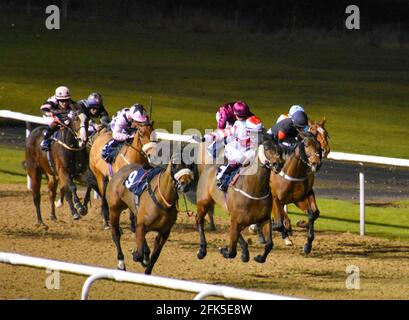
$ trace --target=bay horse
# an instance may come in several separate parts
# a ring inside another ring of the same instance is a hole
[[[262,255],[259,255],[254,258],[255,262],[264,263],[273,246],[271,217],[272,199],[269,184],[269,178],[272,170],[277,172],[281,169],[283,162],[281,155],[281,149],[277,144],[273,142],[272,138],[263,132],[259,134],[259,146],[256,154],[260,162],[255,159],[251,166],[242,167],[240,175],[234,186],[229,186],[226,194],[217,188],[216,181],[217,165],[207,165],[203,170],[198,181],[197,192],[197,221],[200,238],[199,250],[197,256],[199,259],[203,259],[207,253],[207,245],[204,232],[204,217],[213,206],[216,203],[229,212],[230,216],[230,241],[228,247],[224,247],[219,249],[224,258],[234,258],[237,253],[237,241],[240,245],[242,250],[241,260],[244,262],[249,262],[249,257],[248,244],[241,234],[241,231],[250,224],[257,223],[263,224],[263,230],[264,234],[268,239]]]
[[[94,175],[97,183],[97,193],[100,195],[102,202],[101,208],[103,220],[103,225],[105,229],[109,229],[109,215],[108,206],[106,200],[106,187],[110,178],[121,168],[132,163],[136,163],[146,165],[156,156],[156,138],[153,127],[153,121],[149,120],[143,123],[134,121],[135,136],[129,143],[128,141],[123,144],[117,156],[112,165],[108,164],[101,156],[101,153],[104,146],[108,141],[112,139],[112,132],[108,132],[102,133],[96,137],[91,147],[89,155],[89,165],[90,169]]]
[[[57,218],[55,212],[55,206],[56,190],[59,182],[69,205],[73,219],[76,220],[87,213],[86,209],[81,203],[77,194],[77,188],[73,180],[80,173],[86,170],[88,161],[85,149],[85,141],[81,141],[79,135],[80,121],[76,114],[68,126],[60,120],[59,129],[53,139],[49,152],[41,150],[40,145],[43,138],[43,133],[44,127],[38,127],[32,131],[26,140],[26,145],[25,166],[27,173],[31,180],[31,184],[30,188],[32,192],[34,205],[35,205],[38,225],[44,225],[41,214],[40,203],[41,196],[40,194],[42,175],[45,174],[48,179],[48,196],[51,208],[50,218],[55,221]]]
[[[125,182],[130,174],[135,170],[142,168],[143,166],[139,164],[130,164],[120,169],[109,182],[107,188],[107,201],[109,209],[110,222],[112,227],[112,237],[117,250],[118,265],[118,269],[122,270],[126,270],[123,253],[120,245],[121,231],[119,225],[120,216],[122,211],[128,208],[133,212],[136,217],[136,230],[135,235],[136,249],[133,253],[133,261],[140,262],[145,269],[145,274],[151,274],[153,268],[176,220],[178,211],[177,206],[178,194],[178,190],[184,192],[188,191],[194,178],[193,173],[184,163],[180,154],[174,154],[166,169],[162,169],[148,184],[148,188],[141,195],[138,207],[136,204],[135,195],[125,187]],[[150,250],[147,244],[145,236],[150,231],[157,231],[152,255],[150,257]]]
[[[313,134],[308,134],[300,133],[301,140],[297,145],[292,153],[287,154],[285,162],[283,167],[279,174],[274,174],[270,175],[270,187],[273,198],[273,212],[275,223],[272,228],[281,232],[284,238],[288,237],[287,231],[284,225],[286,213],[285,214],[284,205],[294,203],[308,215],[308,223],[307,242],[304,247],[304,253],[309,254],[312,248],[312,243],[314,239],[314,222],[319,216],[319,211],[317,206],[313,189],[314,177],[314,173],[318,171],[321,165],[321,158],[322,156],[320,144]]]

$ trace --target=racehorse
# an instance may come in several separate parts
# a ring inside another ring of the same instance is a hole
[[[102,208],[101,206],[104,228],[109,229],[109,213],[106,198],[106,186],[110,178],[121,168],[132,163],[147,165],[156,153],[156,139],[153,130],[153,121],[147,121],[143,123],[139,122],[135,122],[135,136],[131,142],[127,142],[122,146],[118,155],[111,166],[101,157],[101,153],[104,146],[112,137],[112,132],[101,133],[94,141],[90,150],[89,159],[89,166],[96,179],[98,187],[98,193],[102,200]]]
[[[197,192],[197,223],[199,227],[200,243],[197,258],[202,259],[207,255],[207,245],[204,232],[204,217],[216,202],[230,213],[230,242],[228,248],[224,247],[219,249],[224,258],[234,258],[237,253],[237,241],[240,245],[242,250],[241,260],[244,262],[249,262],[249,257],[248,244],[241,235],[241,231],[246,227],[254,223],[264,224],[263,230],[264,234],[268,239],[262,255],[259,255],[254,258],[256,262],[264,263],[273,246],[272,234],[271,213],[272,199],[269,184],[269,178],[272,170],[277,172],[281,169],[283,162],[281,155],[281,149],[273,142],[272,138],[264,133],[259,133],[259,146],[256,154],[261,163],[256,160],[250,166],[242,167],[240,174],[234,185],[229,187],[226,194],[217,188],[216,183],[216,174],[218,169],[216,165],[207,165],[203,170],[198,181]]]
[[[273,211],[275,223],[273,229],[281,232],[285,240],[288,236],[285,226],[285,218],[286,214],[283,206],[290,203],[295,203],[300,209],[307,213],[309,222],[307,242],[304,247],[304,253],[309,254],[312,248],[312,243],[314,239],[314,221],[319,217],[319,212],[312,187],[314,182],[314,173],[318,171],[321,165],[321,157],[322,157],[320,144],[314,135],[308,134],[300,133],[301,140],[292,152],[287,155],[285,163],[279,174],[272,174],[270,177],[270,187],[273,198]]]
[[[128,208],[133,212],[136,217],[137,223],[135,235],[136,243],[136,249],[133,253],[133,260],[136,262],[141,262],[142,266],[146,267],[145,274],[151,274],[154,265],[157,260],[164,245],[177,218],[178,209],[177,208],[178,190],[184,192],[188,191],[194,178],[193,173],[184,163],[179,154],[174,154],[166,169],[157,174],[148,184],[147,191],[143,192],[140,198],[138,207],[136,204],[135,195],[126,188],[125,183],[128,177],[133,171],[141,168],[141,164],[130,164],[120,169],[109,182],[107,188],[107,202],[109,207],[110,221],[112,228],[112,237],[117,249],[118,269],[122,270],[126,269],[123,254],[120,243],[121,231],[119,225],[120,215],[122,211]],[[155,231],[158,233],[156,237],[152,255],[146,241],[146,232]]]
[[[87,213],[86,209],[81,203],[77,194],[77,189],[73,179],[78,174],[85,171],[87,167],[87,160],[85,148],[85,142],[80,139],[78,134],[80,126],[80,121],[76,114],[74,118],[68,125],[59,119],[59,129],[53,138],[54,142],[52,144],[49,152],[41,150],[40,145],[43,138],[43,133],[44,127],[39,127],[31,132],[26,141],[26,153],[25,166],[27,173],[31,180],[31,189],[33,197],[33,201],[36,208],[37,220],[38,225],[44,225],[41,215],[40,202],[40,193],[42,174],[46,174],[48,179],[48,196],[51,208],[51,212],[50,216],[52,220],[56,220],[55,207],[56,190],[59,182],[69,205],[73,219],[76,220]]]

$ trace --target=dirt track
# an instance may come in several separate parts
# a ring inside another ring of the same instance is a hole
[[[280,294],[319,299],[409,299],[409,243],[366,237],[362,239],[357,235],[317,232],[312,254],[306,258],[301,253],[305,238],[304,231],[294,231],[295,248],[286,248],[277,234],[275,237],[275,246],[266,263],[261,265],[251,260],[246,264],[241,262],[239,256],[233,260],[226,260],[219,255],[217,247],[227,244],[227,220],[217,219],[219,232],[207,232],[209,246],[207,257],[201,261],[196,258],[198,235],[194,227],[194,218],[189,218],[184,214],[180,214],[178,221],[153,271],[155,275],[237,287]],[[97,200],[89,214],[79,221],[72,221],[66,207],[57,210],[58,222],[51,222],[47,217],[48,208],[45,191],[43,191],[43,206],[45,221],[50,228],[46,231],[35,226],[35,214],[30,195],[23,185],[0,185],[1,218],[0,223],[0,250],[66,261],[112,268],[116,268],[116,253],[109,231],[102,230]],[[0,299],[78,299],[85,277],[61,274],[60,290],[46,289],[45,282],[49,274],[44,270],[0,264]],[[192,299],[192,294],[102,280],[93,285],[90,299]],[[131,260],[130,250],[133,245],[125,214],[122,219],[124,231],[123,245],[128,271],[142,272],[142,267]],[[361,290],[347,290],[345,286],[347,265],[358,265],[361,276]],[[246,233],[245,238],[254,241],[250,246],[251,257],[262,251],[262,246],[256,243],[256,237]]]

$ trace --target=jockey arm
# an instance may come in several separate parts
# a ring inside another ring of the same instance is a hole
[[[124,141],[132,137],[133,136],[126,133],[123,131],[127,128],[128,122],[125,114],[121,112],[118,116],[115,122],[112,135],[115,140],[120,141]]]

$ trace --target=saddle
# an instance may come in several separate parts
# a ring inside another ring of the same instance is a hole
[[[153,178],[164,169],[160,167],[156,167],[154,168],[139,168],[131,172],[128,177],[124,182],[125,187],[136,196],[135,204],[139,207],[139,199],[143,192],[147,189],[148,185]]]
[[[115,140],[116,139],[110,139],[104,146],[102,150],[101,156],[106,162],[110,164],[114,163],[115,160],[119,153],[122,146],[124,142]]]

